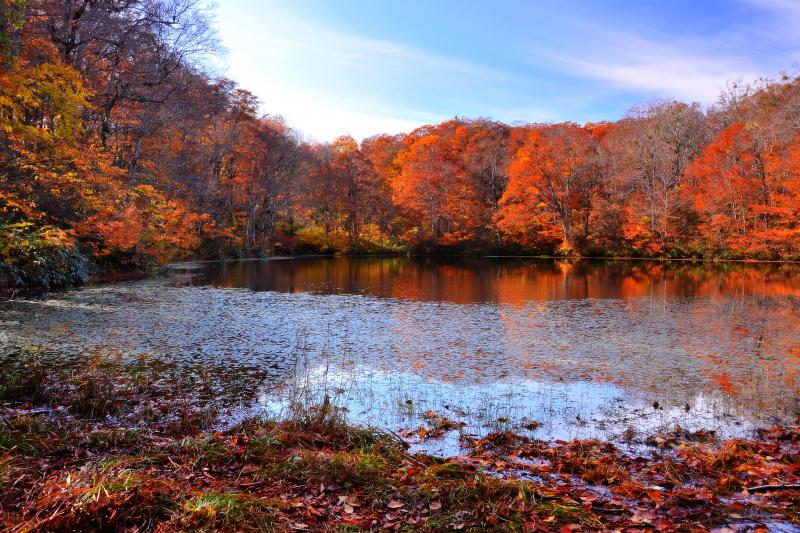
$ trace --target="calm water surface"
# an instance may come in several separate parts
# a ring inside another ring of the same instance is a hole
[[[231,419],[256,412],[281,410],[302,390],[331,395],[353,420],[409,431],[421,425],[428,410],[468,423],[464,431],[480,434],[500,427],[520,430],[532,420],[543,424],[532,433],[542,438],[643,436],[679,425],[686,429],[713,429],[724,435],[745,433],[757,425],[793,420],[800,408],[800,268],[796,265],[659,263],[655,262],[451,261],[381,258],[377,259],[291,259],[174,265],[168,276],[143,281],[85,288],[40,299],[0,303],[0,352],[8,356],[36,346],[52,365],[67,365],[87,353],[122,359],[146,356],[214,391],[214,397],[230,409]],[[452,441],[423,443],[430,451],[451,452]]]

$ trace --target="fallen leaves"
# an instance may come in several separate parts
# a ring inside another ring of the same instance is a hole
[[[762,432],[756,441],[703,442],[673,434],[661,438],[672,445],[653,448],[652,454],[636,457],[600,441],[544,442],[505,432],[470,442],[467,456],[444,460],[422,455],[410,456],[392,440],[377,434],[357,445],[344,426],[337,433],[311,432],[285,424],[262,424],[180,439],[149,433],[129,441],[110,431],[92,433],[98,438],[113,439],[113,444],[87,441],[82,425],[38,428],[20,418],[18,428],[2,429],[0,443],[41,433],[47,447],[18,447],[13,454],[0,454],[0,520],[0,528],[25,528],[48,516],[38,529],[90,530],[159,517],[158,529],[165,532],[192,529],[248,529],[268,521],[279,529],[313,531],[350,527],[367,530],[516,530],[524,532],[606,530],[707,530],[713,527],[737,529],[737,524],[797,523],[800,491],[788,488],[798,483],[800,444],[796,431],[782,428]],[[788,487],[753,495],[742,488],[767,485]]]

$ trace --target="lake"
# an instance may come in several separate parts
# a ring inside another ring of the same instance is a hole
[[[0,302],[0,353],[8,359],[33,350],[53,367],[80,367],[88,357],[156,361],[166,376],[182,375],[208,398],[223,405],[228,423],[256,413],[279,414],[301,395],[318,398],[327,393],[351,420],[400,432],[420,448],[433,453],[452,454],[460,431],[479,435],[502,428],[522,431],[543,439],[600,438],[636,443],[659,431],[709,429],[725,436],[746,434],[755,427],[794,420],[800,410],[800,265],[787,264],[526,260],[520,259],[444,260],[396,258],[314,258],[172,264],[165,275],[153,279],[89,287],[34,299]],[[435,417],[464,422],[465,428],[448,432],[449,439],[429,439],[417,429],[430,426]]]

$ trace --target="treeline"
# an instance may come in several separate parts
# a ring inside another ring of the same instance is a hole
[[[418,129],[406,135],[378,135],[359,143],[347,136],[330,143],[306,142],[278,117],[260,115],[257,98],[231,81],[214,75],[211,59],[218,45],[209,13],[199,0],[0,0],[0,286],[57,286],[82,282],[91,274],[127,268],[141,269],[190,256],[217,257],[265,253],[400,251],[785,259],[800,258],[800,80],[791,78],[732,86],[712,108],[663,100],[634,110],[615,123],[508,125],[486,119],[455,119]]]

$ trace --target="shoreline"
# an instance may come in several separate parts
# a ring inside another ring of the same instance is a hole
[[[91,367],[84,373],[54,378],[45,368],[32,363],[0,376],[0,529],[15,531],[286,531],[453,530],[476,531],[602,531],[611,530],[716,531],[800,530],[800,428],[796,425],[757,429],[751,438],[717,439],[712,432],[675,430],[650,436],[645,447],[635,454],[602,440],[544,441],[501,430],[482,437],[463,436],[461,454],[445,458],[410,451],[407,442],[391,430],[351,425],[345,412],[327,401],[300,403],[279,419],[253,417],[219,430],[219,412],[202,397],[187,398],[182,384],[164,384],[141,373],[124,380],[112,365]]]
[[[56,411],[5,417],[0,425],[0,525],[13,531],[118,530],[128,528],[163,531],[205,530],[224,531],[460,530],[471,531],[598,531],[633,527],[669,531],[706,531],[728,526],[732,531],[800,527],[799,463],[800,433],[796,427],[761,430],[757,440],[736,439],[715,441],[704,434],[668,434],[654,437],[651,453],[630,457],[611,444],[598,441],[542,442],[510,433],[496,433],[465,443],[469,451],[461,456],[445,459],[407,452],[401,439],[387,431],[349,426],[318,407],[308,410],[309,417],[279,421],[249,420],[225,431],[197,430],[197,419],[151,429],[128,429],[108,426],[98,419],[63,417]]]

